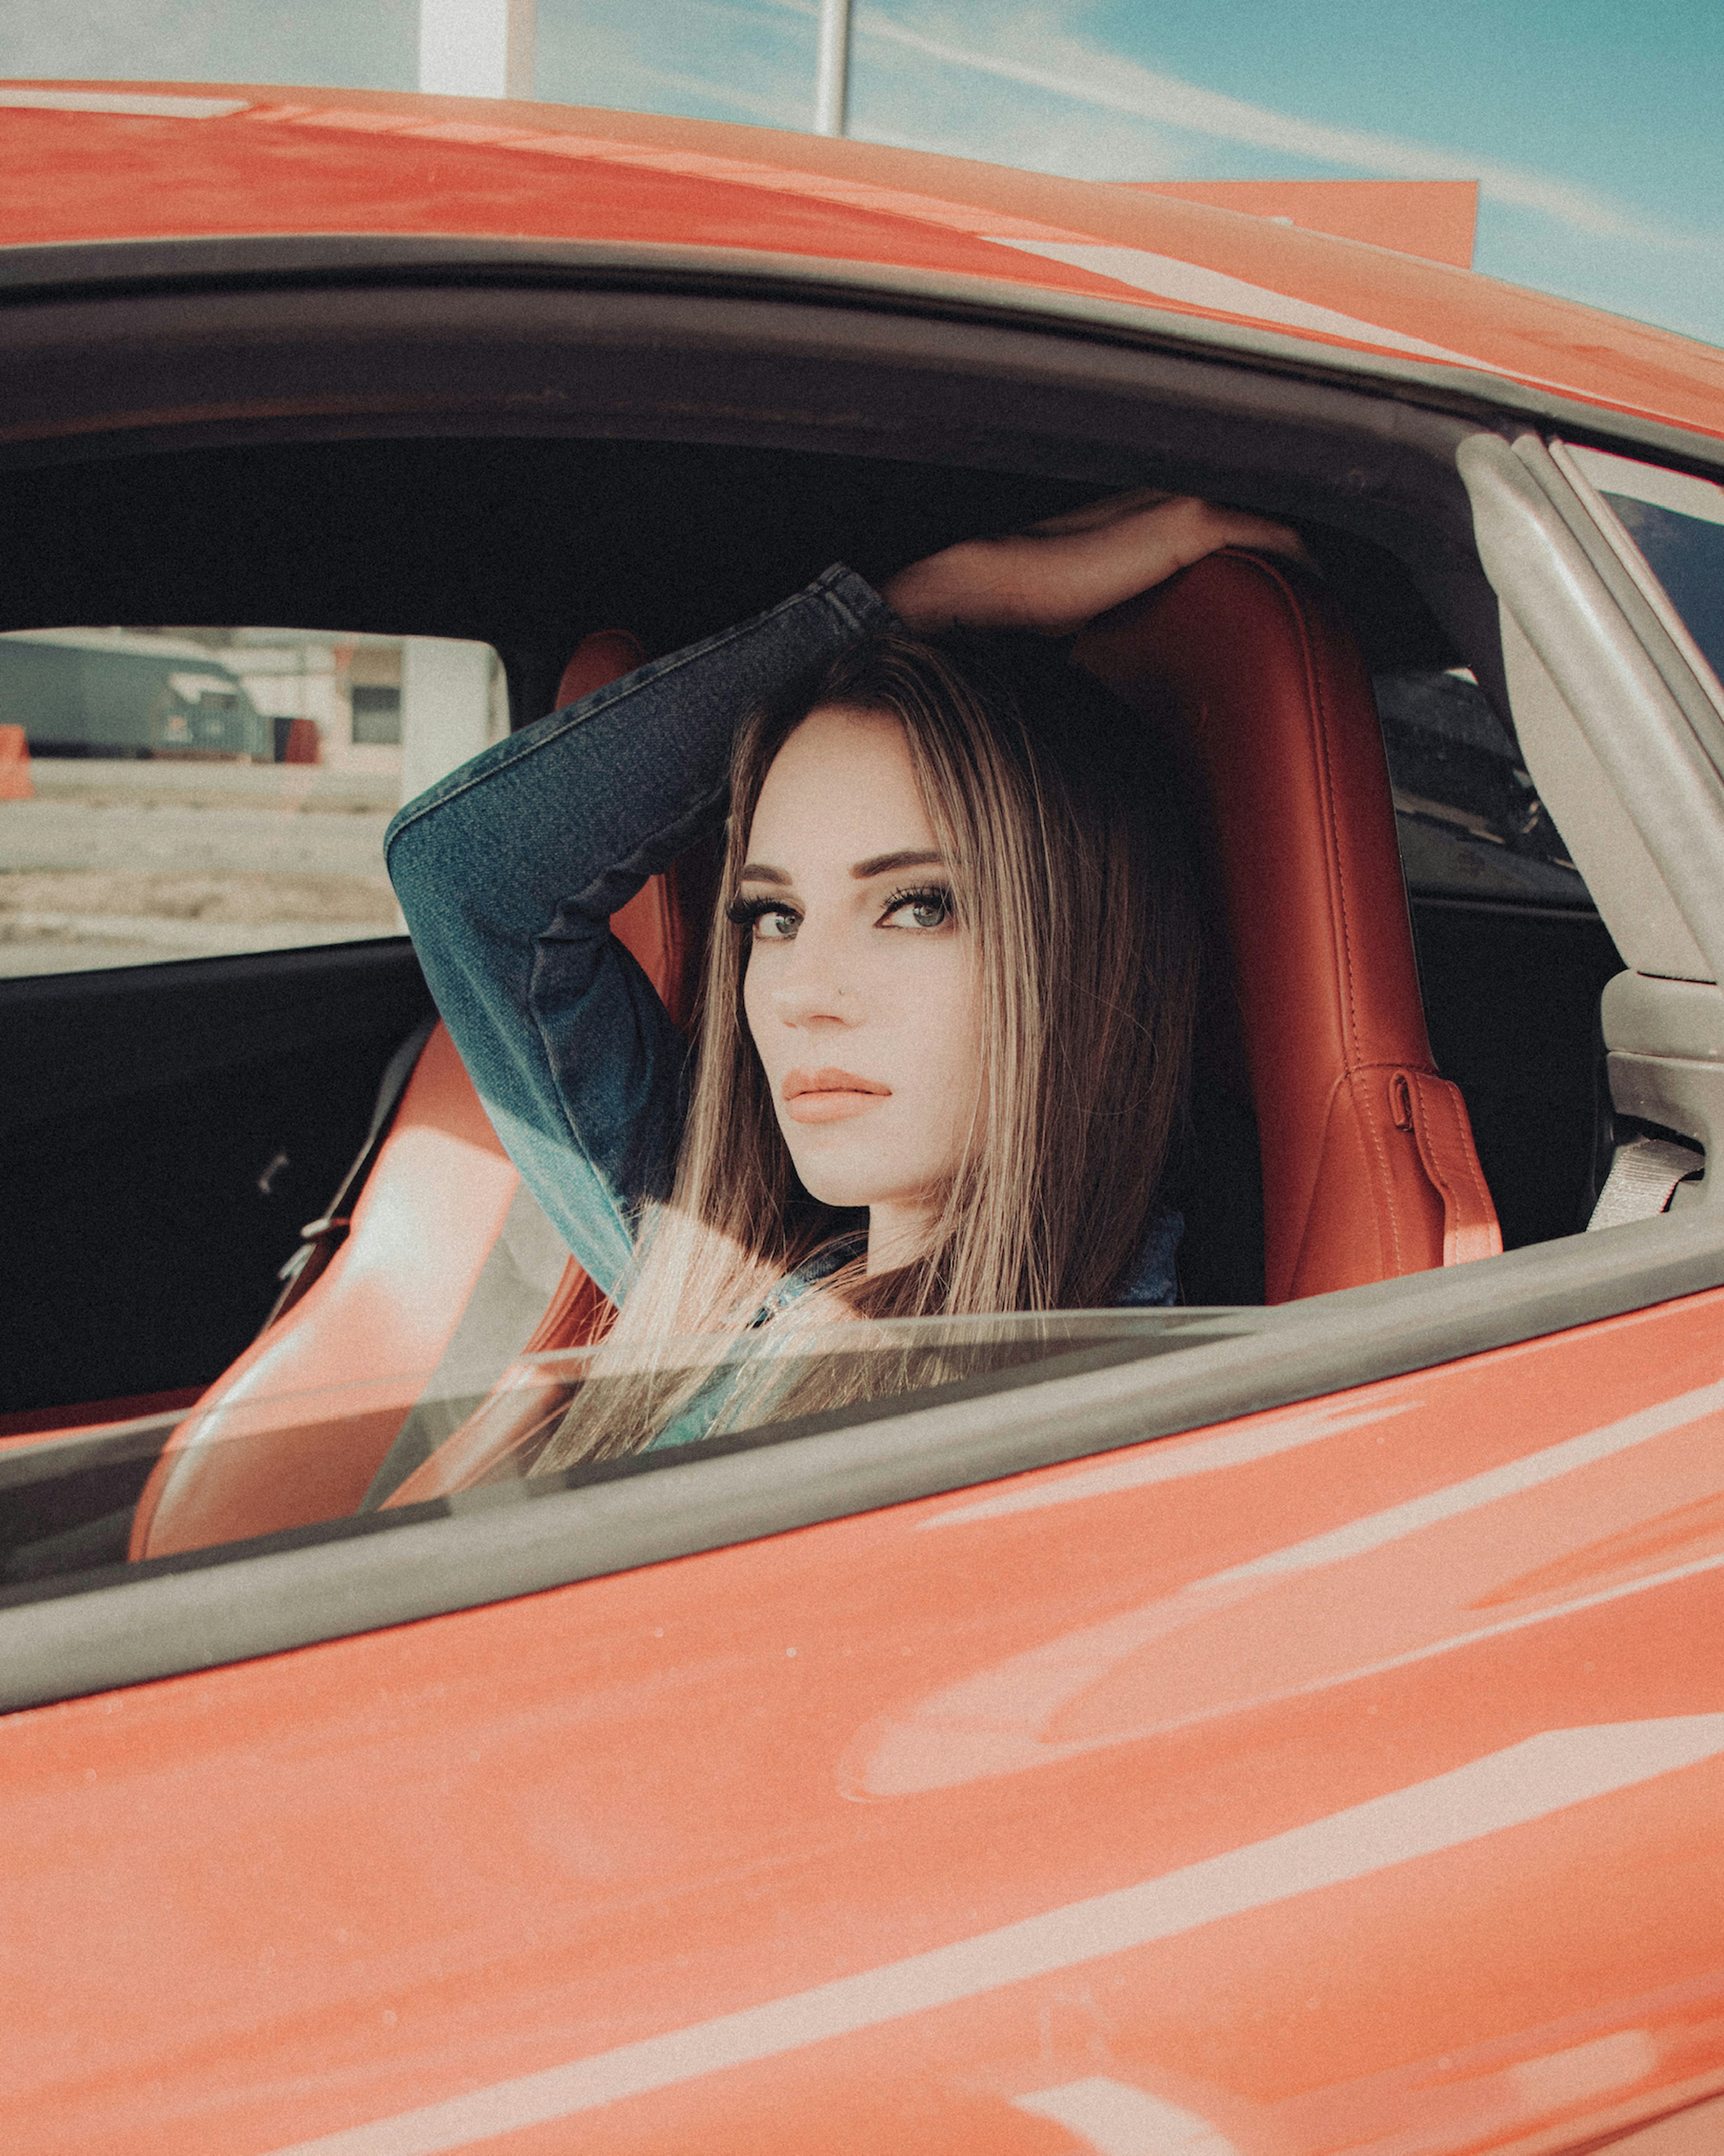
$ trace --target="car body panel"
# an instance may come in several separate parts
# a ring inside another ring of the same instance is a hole
[[[1030,2100],[1096,2081],[1071,2115],[1152,2098],[1248,2156],[1552,2146],[1724,2086],[1717,1808],[1724,1794],[1724,1294],[1713,1293],[1217,1430],[393,1631],[10,1717],[0,1812],[11,1885],[10,2118],[20,2147],[264,2152],[337,2133],[331,2154],[467,2146],[516,2118],[506,2148],[1061,2149],[1072,2130]]]
[[[265,234],[387,233],[609,242],[643,249],[699,247],[747,254],[942,273],[1013,287],[1123,301],[1156,313],[1269,327],[1315,343],[1434,360],[1723,436],[1724,356],[1665,331],[1408,255],[1158,194],[785,132],[582,109],[380,93],[141,84],[126,93],[154,112],[13,108],[3,131],[0,245]],[[114,85],[0,86],[0,96],[115,100]]]

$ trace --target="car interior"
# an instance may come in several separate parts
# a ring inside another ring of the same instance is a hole
[[[160,621],[291,623],[483,640],[501,654],[516,729],[622,673],[771,603],[837,559],[874,578],[961,536],[1014,527],[1132,484],[1198,492],[1296,521],[1319,572],[1249,553],[1218,556],[1086,631],[1071,653],[1152,722],[1172,688],[1180,763],[1206,865],[1218,958],[1176,1194],[1188,1220],[1181,1284],[1188,1306],[1270,1306],[1573,1235],[1585,1227],[1613,1141],[1598,1018],[1600,991],[1624,963],[1520,763],[1491,592],[1472,550],[1451,444],[1478,414],[1419,414],[1347,383],[1159,353],[1127,372],[1113,347],[971,325],[962,368],[941,325],[888,333],[856,316],[748,342],[729,319],[674,336],[626,293],[611,336],[548,328],[544,295],[461,294],[408,341],[397,294],[336,294],[366,326],[343,350],[315,304],[274,345],[259,336],[278,294],[233,295],[221,413],[205,300],[147,299],[155,330],[121,409],[68,302],[28,352],[23,401],[36,417],[0,470],[0,629]],[[408,942],[377,941],[0,981],[0,1156],[8,1202],[0,1441],[5,1592],[426,1503],[530,1468],[549,1412],[542,1356],[593,1338],[605,1308],[515,1175],[434,1012]],[[684,1019],[714,887],[705,855],[649,885],[615,926]]]

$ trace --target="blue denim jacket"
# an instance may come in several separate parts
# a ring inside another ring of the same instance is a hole
[[[900,626],[887,603],[857,574],[839,565],[766,613],[644,667],[490,748],[403,808],[385,835],[386,861],[433,994],[500,1138],[531,1190],[597,1286],[613,1296],[626,1279],[644,1208],[670,1191],[686,1106],[689,1048],[639,965],[608,930],[609,916],[722,815],[734,729],[752,707],[813,666],[872,633]],[[1172,1259],[1182,1225],[1176,1213],[1157,1216],[1119,1302],[1149,1306],[1176,1301]]]

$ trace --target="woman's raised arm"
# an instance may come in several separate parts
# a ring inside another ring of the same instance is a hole
[[[1189,497],[1138,490],[1106,499],[1006,536],[965,541],[910,566],[886,582],[882,593],[906,626],[921,634],[952,628],[1029,629],[1055,636],[1074,633],[1089,621],[1223,547],[1238,545],[1306,558],[1296,533],[1269,520]]]
[[[499,1136],[541,1204],[601,1289],[610,1293],[627,1272],[641,1204],[667,1194],[681,1132],[686,1045],[643,972],[609,931],[609,916],[721,814],[735,728],[755,705],[890,619],[873,588],[849,571],[832,569],[803,592],[752,620],[644,667],[489,749],[402,808],[385,839],[387,863],[431,990]]]

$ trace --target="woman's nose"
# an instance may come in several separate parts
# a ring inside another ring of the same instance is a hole
[[[769,1000],[772,1014],[781,1022],[792,1026],[851,1025],[859,1021],[859,998],[843,979],[843,969],[834,963],[837,954],[824,946],[824,939],[808,936],[806,927],[789,951],[773,984]]]

